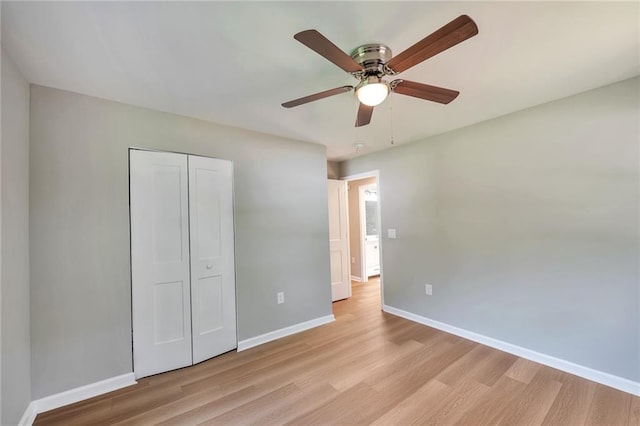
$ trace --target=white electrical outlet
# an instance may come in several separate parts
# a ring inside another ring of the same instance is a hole
[[[281,304],[285,303],[285,299],[284,292],[278,292],[277,295],[277,304]]]
[[[426,295],[432,295],[432,285],[430,284],[425,284],[425,289]]]
[[[351,263],[354,264],[355,264],[355,257],[352,257],[351,259]]]

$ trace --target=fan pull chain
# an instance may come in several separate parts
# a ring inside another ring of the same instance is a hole
[[[389,101],[390,121],[390,128],[391,134],[390,143],[391,145],[395,145],[394,139],[394,135],[393,116],[393,105],[392,97],[390,97]]]
[[[356,155],[360,155],[363,148],[364,148],[364,144],[361,138],[362,134],[362,129],[359,127],[355,126],[353,127],[354,135],[354,139],[353,137],[354,143],[355,153]],[[355,104],[356,106],[356,117],[358,116],[357,115],[359,106],[359,102],[356,100]],[[356,119],[356,123],[357,122],[357,118]]]

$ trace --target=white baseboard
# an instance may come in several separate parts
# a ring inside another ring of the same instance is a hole
[[[362,282],[366,282],[366,280],[364,280],[360,277],[352,275],[350,277],[352,281]]]
[[[128,373],[72,389],[36,400],[32,401],[29,405],[21,421],[20,426],[28,426],[32,425],[37,414],[41,413],[90,398],[136,384],[134,373]]]
[[[520,357],[608,386],[640,397],[640,383],[564,360],[486,336],[431,319],[383,304],[383,311],[415,322],[447,332]]]
[[[18,426],[30,426],[34,423],[37,413],[35,410],[35,407],[33,402],[31,402],[28,406],[18,424]]]
[[[294,334],[329,323],[334,322],[335,318],[333,314],[311,320],[280,329],[254,337],[247,339],[238,342],[237,352],[238,352]]]

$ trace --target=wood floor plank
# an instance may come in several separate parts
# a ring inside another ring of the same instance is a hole
[[[609,387],[603,386],[597,386],[590,406],[585,425],[623,425],[628,423],[631,401],[631,395]]]
[[[168,426],[171,425],[197,425],[217,415],[224,413],[263,395],[264,393],[252,386],[250,386],[238,391],[217,399],[212,400],[193,409],[170,417],[155,424]]]
[[[483,360],[481,368],[474,369],[472,375],[475,380],[488,386],[491,386],[508,371],[517,360],[516,356],[500,351],[491,351],[491,354]]]
[[[640,398],[505,353],[383,312],[380,308],[379,280],[374,279],[367,283],[353,283],[353,298],[333,303],[335,322],[240,352],[233,351],[191,367],[140,379],[136,385],[38,415],[35,425],[177,425],[215,424],[236,425],[314,425],[405,424],[518,425],[539,424],[564,426],[583,425],[640,426]]]
[[[261,359],[266,363],[283,353],[288,354],[300,352],[309,349],[309,345],[304,342],[296,341],[283,341],[277,346],[273,345],[273,342],[241,352],[232,351],[215,358],[216,362],[203,362],[196,365],[145,378],[139,380],[139,383],[146,383],[151,386],[166,386],[176,382],[183,385],[187,382],[195,382],[203,378],[226,372],[233,369],[240,370],[247,368],[251,368],[256,359]]]
[[[436,403],[447,397],[454,389],[436,380],[430,380],[396,405],[375,421],[373,425],[380,426],[393,425],[416,424],[421,424],[420,420],[426,412],[427,414],[430,407],[434,407]]]
[[[69,411],[61,412],[54,410],[41,414],[37,416],[34,425],[64,426],[69,425],[71,426],[89,424],[96,421],[96,418],[106,418],[111,411],[111,400],[104,399],[93,404],[83,406],[77,409],[70,409]]]
[[[383,378],[374,376],[365,380],[365,382],[370,384],[374,389],[387,392],[396,395],[406,394],[414,391],[429,380],[435,377],[444,368],[458,359],[471,350],[476,344],[469,341],[462,341],[453,345],[448,345],[442,344],[435,347],[428,351],[421,351],[416,353],[416,357],[404,360],[404,366],[399,366],[395,369],[395,374],[385,374]]]
[[[393,351],[378,354],[374,357],[363,360],[356,365],[350,366],[353,368],[344,374],[337,375],[331,374],[328,376],[328,380],[331,385],[339,391],[343,391],[365,380],[372,375],[373,372],[380,371],[392,371],[393,365],[403,358],[411,358],[411,357],[425,346],[415,341],[410,340],[400,346],[394,345]]]
[[[188,393],[195,392],[209,388],[213,382],[218,386],[222,386],[227,383],[241,381],[244,383],[250,381],[252,376],[259,375],[261,370],[268,370],[279,364],[289,362],[291,359],[311,352],[312,350],[308,345],[298,345],[285,352],[277,352],[272,354],[261,356],[248,364],[242,364],[217,372],[210,374],[205,373],[199,376],[189,376],[193,379],[182,385],[183,390]],[[234,391],[247,386],[243,385],[235,388]]]
[[[522,358],[518,358],[510,368],[505,372],[505,376],[512,378],[512,379],[520,381],[526,384],[529,384],[540,368],[542,366],[539,364]]]
[[[594,394],[597,384],[575,376],[569,376],[563,379],[562,386],[552,406],[543,421],[543,425],[582,425],[585,423],[587,416]]]
[[[119,394],[108,400],[104,400],[100,402],[100,410],[93,407],[78,410],[70,417],[74,420],[68,421],[68,413],[60,417],[61,424],[112,424],[126,418],[131,417],[171,402],[178,399],[182,396],[181,390],[179,386],[164,387],[146,388],[145,392],[133,393]],[[54,419],[45,420],[45,424],[55,424]]]
[[[512,401],[505,416],[501,419],[499,424],[504,425],[538,425],[542,423],[550,408],[554,402],[560,390],[562,383],[537,374],[519,395],[517,399]]]
[[[455,424],[474,403],[484,395],[490,392],[491,388],[472,379],[466,379],[459,382],[452,388],[451,392],[429,411],[424,413],[418,420],[418,424],[434,425],[451,424]]]
[[[632,397],[629,414],[628,422],[628,426],[640,426],[640,397]]]
[[[257,419],[261,417],[262,413],[275,408],[276,409],[286,404],[287,400],[303,395],[302,391],[294,383],[289,383],[275,390],[250,401],[224,413],[208,419],[200,424],[223,425],[246,423],[254,423]]]
[[[486,425],[496,425],[498,421],[509,413],[509,404],[520,396],[527,385],[504,376],[492,386],[490,391],[475,401],[455,423],[458,425],[475,425],[479,426]]]
[[[322,406],[287,423],[293,425],[307,425],[326,424],[351,425],[368,424],[385,412],[392,406],[392,402],[382,393],[377,391],[365,383],[359,383],[359,384],[343,392]]]
[[[365,367],[361,364],[370,364],[371,360],[375,360],[383,357],[398,350],[399,346],[383,339],[372,342],[368,342],[366,349],[360,351],[344,353],[331,362],[331,368],[327,370],[326,366],[319,366],[315,369],[311,368],[305,372],[300,373],[294,378],[294,382],[301,388],[315,385],[319,381],[324,381],[331,383],[340,379],[340,378],[347,377],[355,371],[359,371]]]
[[[113,425],[124,426],[153,425],[160,423],[176,416],[184,414],[203,406],[214,400],[221,398],[221,393],[218,387],[210,388],[197,393],[186,394],[181,398],[169,403],[145,411],[137,415],[130,416],[123,420],[112,423]]]
[[[491,386],[510,369],[518,358],[512,355],[503,352],[497,351],[482,345],[477,345],[460,359],[448,366],[437,376],[440,381],[453,386],[459,380],[471,378],[480,383]]]
[[[412,340],[420,342],[425,342],[441,333],[437,330],[430,327],[426,327],[420,324],[415,323],[410,326],[405,326],[401,328],[399,332],[392,336],[389,336],[389,340],[390,340],[399,345],[404,343],[409,340]]]
[[[482,345],[478,345],[454,363],[451,364],[442,370],[436,377],[439,381],[448,385],[452,386],[468,377],[469,373],[473,371],[476,368],[482,368],[485,359],[489,357],[493,351],[491,348]]]
[[[261,412],[259,417],[254,420],[248,424],[263,425],[284,424],[304,415],[324,405],[329,401],[339,396],[340,392],[330,385],[322,383],[319,385],[301,390],[301,395],[296,398],[291,398],[276,407],[270,407]]]
[[[242,376],[241,378],[230,381],[226,381],[220,384],[224,392],[233,391],[251,384],[255,385],[283,381],[287,382],[301,375],[308,374],[310,370],[332,367],[334,360],[339,359],[342,353],[360,348],[365,342],[373,337],[373,333],[366,333],[357,337],[345,340],[338,345],[331,345],[321,350],[316,350],[306,353],[304,357],[297,357],[283,361],[268,368],[262,368],[257,370],[258,374],[250,376]]]

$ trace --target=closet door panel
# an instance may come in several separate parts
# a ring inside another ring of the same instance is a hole
[[[132,290],[132,315],[134,338],[134,370],[137,378],[186,366],[192,364],[192,340],[191,325],[188,208],[188,187],[187,156],[179,154],[130,150],[130,159]]]
[[[228,351],[237,347],[234,248],[232,166],[230,161],[194,156],[189,156],[189,198],[191,273],[192,285],[191,296],[193,313],[192,317],[193,337],[193,361],[196,363]]]

